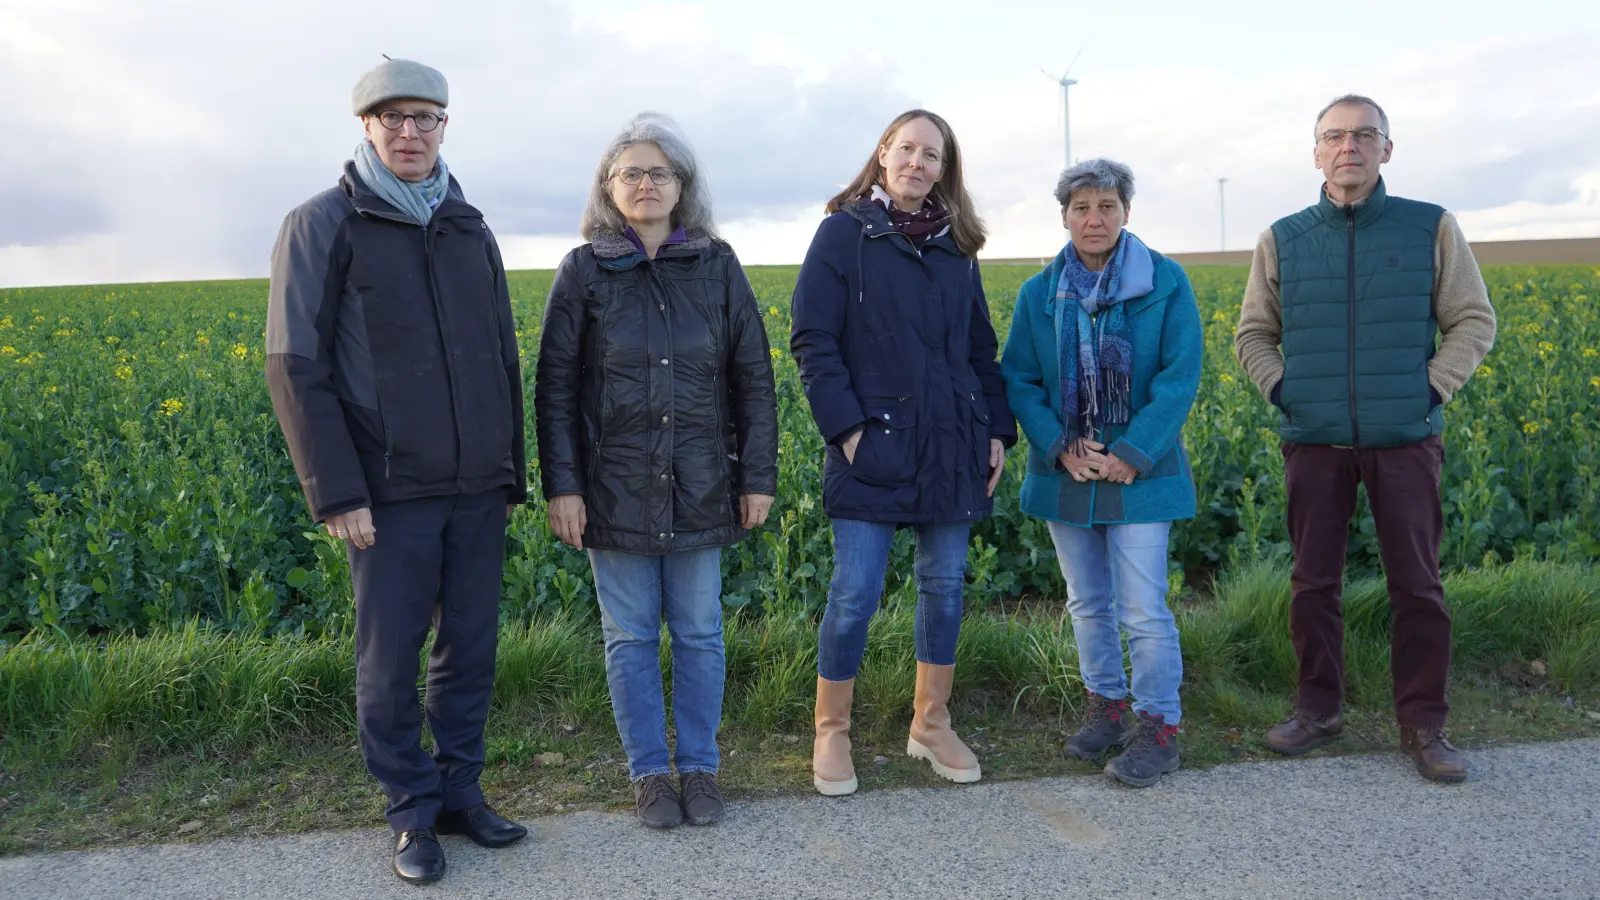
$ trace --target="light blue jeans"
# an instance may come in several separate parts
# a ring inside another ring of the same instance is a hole
[[[716,738],[721,716],[725,676],[725,654],[721,603],[720,548],[715,547],[651,556],[591,549],[589,553],[601,612],[608,684],[617,728],[628,760],[630,781],[670,772],[659,648],[661,621],[666,622],[671,641],[673,709],[677,735],[676,753],[671,759],[678,772],[718,772],[720,758]]]
[[[1170,522],[1080,527],[1050,521],[1049,528],[1068,590],[1068,605],[1079,655],[1081,677],[1090,691],[1113,700],[1129,695],[1119,631],[1126,635],[1131,662],[1134,710],[1163,718],[1166,724],[1177,725],[1182,717],[1178,694],[1182,678],[1181,646],[1173,615],[1167,604],[1167,557]]]
[[[890,551],[896,530],[895,525],[833,518],[834,572],[819,633],[818,674],[831,682],[856,678],[865,649],[870,619],[879,608]],[[963,595],[970,522],[916,526],[916,555],[914,569],[919,592],[914,631],[917,661],[938,665],[954,665],[963,607]]]

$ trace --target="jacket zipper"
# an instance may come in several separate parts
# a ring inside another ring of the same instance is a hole
[[[1356,380],[1355,364],[1357,319],[1356,310],[1357,291],[1356,286],[1356,257],[1355,253],[1356,229],[1354,205],[1346,208],[1348,242],[1347,265],[1347,296],[1348,318],[1347,353],[1347,385],[1352,433],[1352,446],[1357,449],[1361,447],[1357,409]]]
[[[664,333],[667,358],[670,362],[664,374],[665,384],[663,392],[666,398],[667,417],[665,462],[668,476],[666,493],[663,499],[663,506],[668,518],[668,542],[672,541],[675,536],[675,524],[670,517],[673,507],[673,486],[671,473],[675,460],[675,441],[674,437],[676,424],[675,409],[675,367],[678,363],[673,358],[673,334],[670,316],[665,309],[661,309],[664,323]],[[660,292],[660,297],[667,298],[668,292],[655,265],[656,260],[647,258],[644,264],[649,278]],[[648,347],[648,312],[646,318],[646,344]]]

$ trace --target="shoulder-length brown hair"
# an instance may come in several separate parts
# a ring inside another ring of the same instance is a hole
[[[924,109],[912,109],[896,117],[885,130],[862,170],[850,185],[828,202],[826,212],[831,214],[869,194],[874,185],[883,185],[886,172],[879,162],[879,152],[889,145],[902,126],[918,118],[926,119],[941,132],[944,147],[942,172],[930,195],[950,211],[950,234],[963,254],[974,259],[986,242],[986,229],[965,186],[962,159],[957,140],[949,124],[940,116]]]

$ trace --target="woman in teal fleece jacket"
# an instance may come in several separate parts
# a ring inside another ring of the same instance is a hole
[[[1181,266],[1149,249],[1125,227],[1133,190],[1133,173],[1120,163],[1096,159],[1064,171],[1055,192],[1072,239],[1051,264],[1021,287],[1002,361],[1009,403],[1031,445],[1020,503],[1024,512],[1047,520],[1064,576],[1089,708],[1083,727],[1068,743],[1068,755],[1095,760],[1114,746],[1127,749],[1107,765],[1107,774],[1133,786],[1149,786],[1179,766],[1176,739],[1182,664],[1176,624],[1166,602],[1168,537],[1172,521],[1195,515],[1196,493],[1180,434],[1196,395],[1202,369],[1202,329],[1193,291]],[[1133,672],[1131,714],[1119,630],[1127,636]]]

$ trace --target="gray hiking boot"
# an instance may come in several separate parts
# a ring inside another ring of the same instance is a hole
[[[721,821],[725,814],[725,805],[717,783],[715,774],[706,772],[688,772],[680,775],[680,785],[683,813],[689,824],[698,826],[714,824]]]
[[[677,793],[674,789],[669,774],[647,776],[634,784],[636,800],[636,814],[640,822],[651,828],[673,828],[683,823],[683,813]]]
[[[1161,717],[1138,712],[1138,732],[1132,744],[1120,755],[1112,759],[1104,770],[1106,775],[1132,787],[1148,787],[1157,784],[1163,775],[1178,771],[1180,764],[1176,726],[1167,725]]]
[[[1067,756],[1090,762],[1095,761],[1110,748],[1127,746],[1137,732],[1137,726],[1131,716],[1129,703],[1126,698],[1113,700],[1089,691],[1089,702],[1084,721],[1079,731],[1068,740],[1065,750]]]

